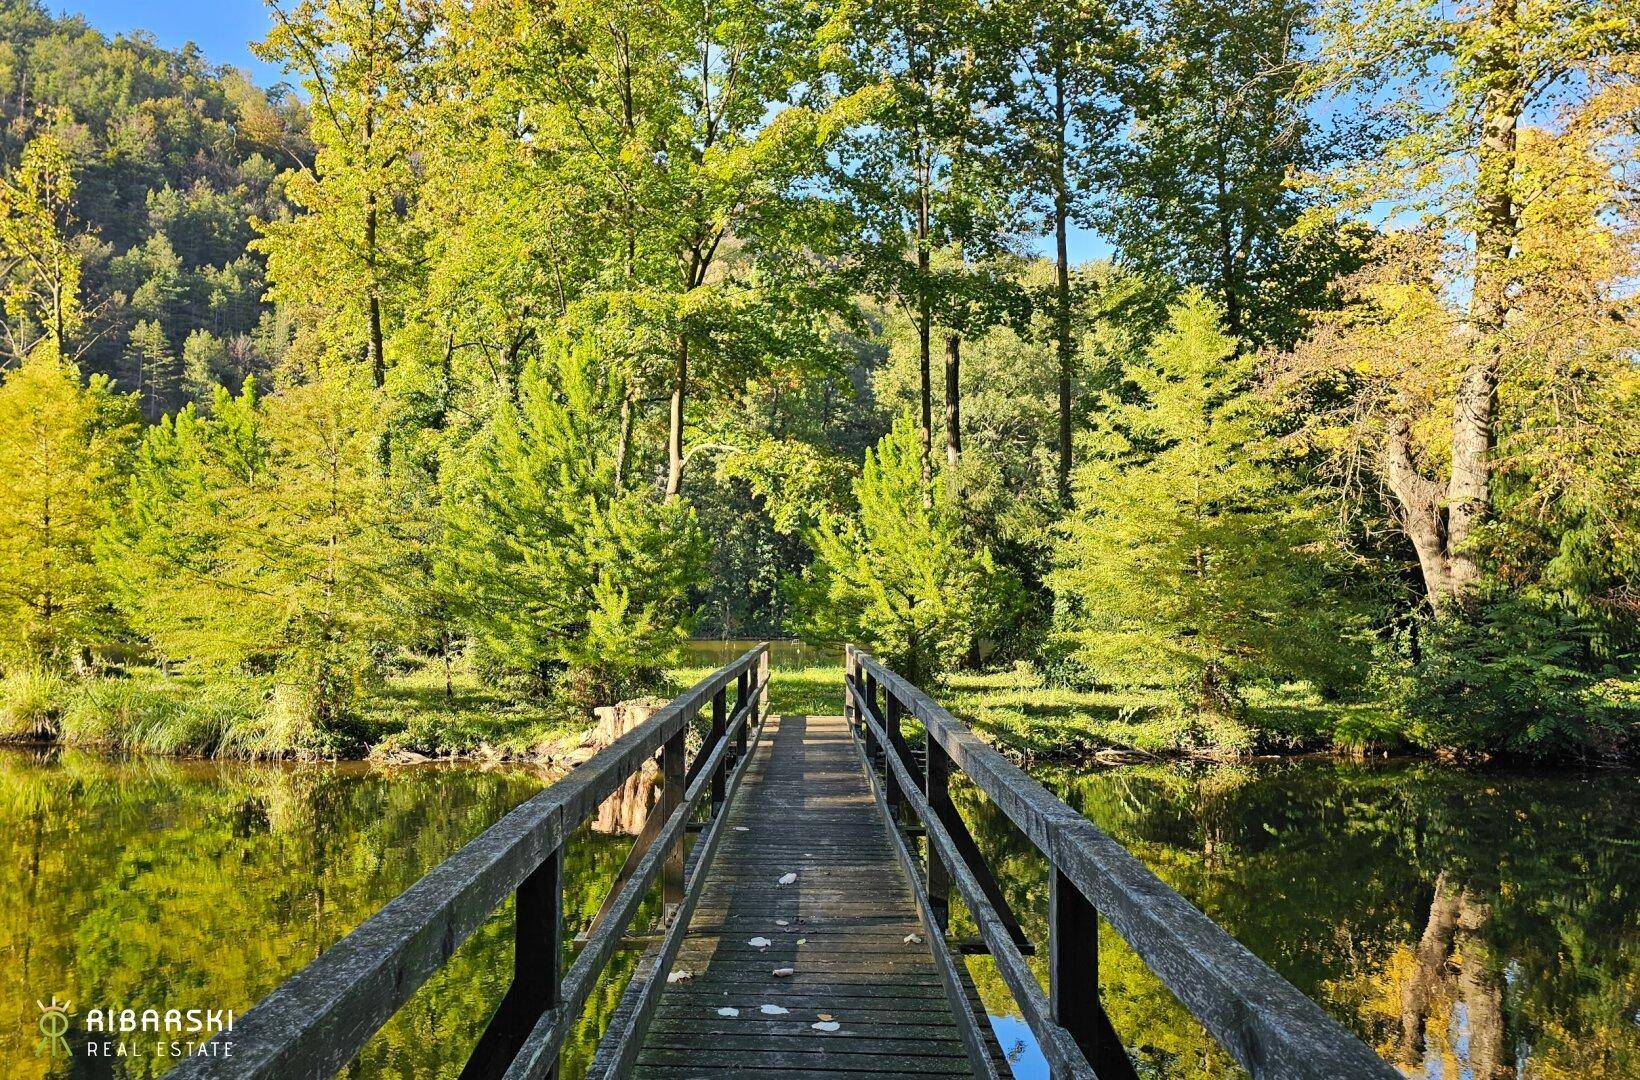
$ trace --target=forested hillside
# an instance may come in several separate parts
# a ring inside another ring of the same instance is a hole
[[[218,381],[237,387],[248,374],[269,372],[282,354],[289,332],[265,301],[266,261],[250,249],[257,222],[288,215],[281,174],[313,153],[305,140],[306,112],[290,93],[269,94],[235,71],[215,65],[193,48],[173,53],[138,35],[110,40],[76,16],[54,17],[37,0],[3,0],[0,13],[0,158],[12,180],[9,208],[41,199],[78,265],[79,323],[66,348],[84,371],[108,374],[120,389],[134,392],[148,421],[202,396]],[[60,155],[73,192],[48,195],[20,169],[29,146],[39,158]],[[5,348],[13,363],[25,356],[43,328],[22,310],[6,326]],[[15,233],[9,258],[38,256]],[[14,267],[7,285],[22,287]]]
[[[991,732],[1040,744],[1196,752],[1323,748],[1624,759],[1636,751],[1640,636],[1640,368],[1636,367],[1640,37],[1627,6],[1605,0],[1529,0],[1456,9],[1423,0],[1104,0],[1071,6],[961,0],[646,2],[295,0],[256,49],[302,89],[269,95],[232,72],[8,3],[4,206],[7,367],[0,391],[0,659],[12,736],[258,755],[348,753],[385,738],[430,751],[535,737],[519,715],[583,718],[585,708],[660,687],[690,633],[773,634],[864,644],[923,684],[984,675],[1025,700]],[[409,684],[443,691],[433,718],[403,718]],[[1108,262],[1072,259],[1074,232],[1089,229],[1113,246]]]

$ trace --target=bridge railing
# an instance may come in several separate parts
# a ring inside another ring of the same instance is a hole
[[[1100,914],[1208,1032],[1257,1080],[1396,1080],[1398,1073],[1314,1003],[1140,863],[1111,837],[1037,783],[911,684],[864,651],[848,647],[845,659],[846,710],[868,762],[883,771],[880,798],[892,825],[914,815],[926,839],[926,866],[909,866],[939,958],[953,884],[973,916],[979,934],[1057,1077],[1131,1078],[1136,1073],[1100,1002],[1097,924]],[[952,768],[960,769],[1011,821],[1049,863],[1048,986],[1046,993],[1027,963],[1025,937],[947,791]],[[918,771],[901,726],[908,713],[926,729],[925,761]],[[902,841],[902,860],[915,860]]]
[[[669,917],[697,892],[710,859],[697,859],[693,878],[684,881],[684,844],[691,817],[710,791],[713,825],[749,761],[748,730],[759,729],[767,709],[768,647],[762,643],[704,679],[559,781],[513,810],[260,1001],[215,1043],[232,1042],[231,1057],[212,1056],[209,1051],[189,1057],[170,1074],[180,1080],[221,1077],[291,1080],[332,1076],[351,1060],[370,1038],[508,897],[516,895],[514,979],[463,1069],[463,1078],[553,1076],[563,1043],[657,875]],[[663,795],[567,972],[559,973],[563,944],[563,842],[628,778],[659,754]],[[709,704],[711,727],[691,768],[685,770],[686,739],[692,723]]]

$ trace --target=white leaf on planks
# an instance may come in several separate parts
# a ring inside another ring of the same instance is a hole
[[[783,885],[788,885],[794,883],[797,879],[797,874],[794,872],[789,872],[779,877],[778,884]]]
[[[693,972],[687,969],[680,968],[670,972],[667,977],[667,982],[670,984],[686,981],[693,978]]]
[[[743,826],[734,826],[734,831],[743,832],[748,832],[750,831],[749,827]]]
[[[797,945],[802,945],[806,944],[806,938],[799,938],[795,941]]]
[[[748,940],[749,945],[763,950],[773,944],[771,940],[762,936],[756,936]]]
[[[716,1014],[722,1017],[739,1017],[739,1009],[735,1007],[730,1007],[726,1006],[718,1009]]]
[[[839,1022],[833,1020],[831,1021],[821,1021],[811,1024],[812,1029],[824,1032],[835,1032],[839,1030],[840,1026]]]
[[[784,919],[775,919],[775,925],[783,927],[789,925],[788,920]]]
[[[772,1004],[765,1004],[760,1007],[760,1013],[771,1016],[786,1015],[790,1012],[787,1008]]]
[[[919,934],[913,932],[905,936],[902,943],[911,944],[920,944],[923,940]]]
[[[782,967],[773,969],[772,974],[776,977],[791,977],[794,973],[793,967]]]

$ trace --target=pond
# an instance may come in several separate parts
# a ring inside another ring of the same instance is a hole
[[[775,640],[770,642],[770,662],[777,667],[787,669],[821,666],[841,667],[842,659],[842,648],[830,649],[798,640]],[[685,654],[689,665],[714,668],[730,663],[761,642],[754,639],[690,639],[685,646]]]
[[[1132,766],[1042,778],[1410,1076],[1455,1080],[1506,1077],[1632,1077],[1640,1074],[1640,919],[1632,893],[1640,879],[1640,790],[1632,774],[1462,772],[1431,765],[1361,766],[1311,761],[1213,766]],[[79,1026],[92,1007],[245,1009],[472,836],[539,789],[548,778],[527,770],[487,771],[472,767],[254,766],[0,752],[0,1076],[155,1076],[171,1062],[148,1053],[112,1062],[37,1057],[39,1004],[70,1001]],[[454,1076],[503,990],[510,970],[511,915],[503,908],[365,1049],[344,1076]],[[1102,975],[1111,1018],[1149,1077],[1237,1076],[1234,1067],[1108,930],[1102,941]],[[1043,940],[1046,902],[1041,861],[981,797],[961,788],[955,794],[1032,939]],[[566,851],[569,929],[585,927],[630,845],[631,814],[613,813],[577,833]],[[619,954],[566,1054],[564,1076],[579,1077],[637,955]],[[988,961],[972,961],[977,981],[1022,1075],[1041,1075],[1039,1061]]]
[[[1432,1080],[1640,1078],[1640,779],[1630,773],[1465,771],[1433,764],[1355,765],[1325,760],[1224,765],[1178,764],[1039,773],[1039,779],[1124,844],[1149,867],[1407,1075]],[[1144,1076],[1179,1078],[1244,1076],[1107,926],[1101,926],[1101,973],[1107,1012]],[[955,796],[1031,940],[1045,942],[1047,901],[1043,861],[983,797],[970,788]],[[1020,1073],[1046,1076],[990,960],[970,963],[1003,1042],[1020,1056]]]

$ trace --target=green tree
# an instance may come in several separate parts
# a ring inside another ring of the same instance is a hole
[[[402,571],[407,543],[415,534],[397,476],[383,470],[376,450],[393,417],[362,365],[337,362],[306,373],[286,372],[288,383],[260,403],[251,388],[235,399],[220,391],[208,420],[187,408],[174,420],[151,429],[128,493],[129,513],[108,536],[107,562],[127,568],[118,575],[120,595],[163,654],[218,674],[271,673],[275,698],[267,716],[270,747],[334,753],[346,735],[359,696],[374,680],[381,648],[398,640],[397,614],[412,583]]]
[[[947,484],[925,485],[922,478],[920,431],[906,414],[868,455],[853,489],[858,509],[851,515],[824,514],[808,535],[815,559],[803,577],[792,580],[797,628],[806,641],[833,644],[852,643],[870,649],[915,682],[923,685],[965,659],[981,634],[993,627],[998,594],[1010,584],[995,569],[988,551],[970,550]]]
[[[300,73],[311,100],[314,160],[297,169],[286,185],[289,196],[306,212],[266,223],[256,247],[268,257],[274,297],[310,311],[326,345],[356,349],[378,388],[384,384],[388,363],[385,345],[397,312],[390,305],[409,296],[420,261],[421,238],[408,211],[420,181],[415,164],[421,113],[415,106],[433,29],[433,7],[404,0],[300,0],[288,8],[272,4],[276,24],[266,40],[253,47],[258,55]]]
[[[547,370],[532,364],[524,372],[517,405],[501,404],[485,435],[468,449],[446,480],[447,562],[443,571],[483,652],[507,669],[528,675],[538,693],[555,687],[580,704],[606,704],[655,682],[688,633],[688,591],[700,583],[706,548],[692,511],[683,501],[660,502],[651,494],[615,485],[620,393],[588,343],[558,352]]]
[[[1501,376],[1518,343],[1510,329],[1522,311],[1523,279],[1532,276],[1531,255],[1547,248],[1527,237],[1532,210],[1555,196],[1532,177],[1522,131],[1533,115],[1559,110],[1570,134],[1587,125],[1620,160],[1632,158],[1633,54],[1640,39],[1632,13],[1621,0],[1503,0],[1453,7],[1427,0],[1388,4],[1328,0],[1320,6],[1323,53],[1308,78],[1313,85],[1391,104],[1376,111],[1387,136],[1330,178],[1343,211],[1420,215],[1463,256],[1466,326],[1460,379],[1441,392],[1450,405],[1447,438],[1434,468],[1420,458],[1418,440],[1409,426],[1390,431],[1385,457],[1395,465],[1387,478],[1404,530],[1416,546],[1430,604],[1436,613],[1466,606],[1484,583],[1484,549],[1479,532],[1493,512]],[[1601,174],[1585,160],[1555,178],[1578,186]],[[1602,100],[1616,96],[1615,110]]]
[[[904,309],[917,334],[919,370],[918,414],[923,482],[930,485],[934,473],[932,353],[936,331],[946,330],[946,439],[948,464],[960,454],[960,350],[963,335],[999,321],[1008,299],[1007,279],[994,268],[1017,206],[1004,176],[1000,110],[988,106],[1000,96],[1012,70],[1002,12],[968,0],[899,0],[847,9],[835,27],[840,113],[851,125],[837,147],[831,181],[836,197],[853,215],[855,236],[847,255],[862,290]]]
[[[82,330],[84,318],[81,296],[82,260],[71,239],[76,220],[72,207],[76,184],[72,162],[63,143],[48,132],[31,139],[14,174],[0,182],[0,289],[3,293],[10,351],[17,360],[30,354],[42,335],[60,356],[69,356],[69,342]]]
[[[1332,278],[1347,265],[1337,230],[1294,231],[1312,196],[1290,182],[1295,175],[1323,168],[1330,152],[1298,89],[1311,0],[1165,0],[1144,9],[1136,66],[1126,69],[1124,97],[1134,119],[1129,144],[1116,158],[1114,196],[1098,216],[1126,265],[1163,272],[1204,289],[1220,307],[1230,334],[1254,344],[1289,345],[1303,329],[1306,312],[1325,305]]]
[[[1102,182],[1111,168],[1126,110],[1120,100],[1118,74],[1131,60],[1132,42],[1122,26],[1129,13],[1124,0],[1057,4],[1015,3],[1005,7],[1009,37],[1017,56],[1019,73],[1007,97],[1009,162],[1026,164],[1026,193],[1053,239],[1055,274],[1050,294],[1057,380],[1057,489],[1061,503],[1070,503],[1077,340],[1073,324],[1073,277],[1068,248],[1070,226],[1091,224]]]
[[[172,349],[161,324],[154,320],[145,320],[133,328],[127,342],[124,363],[129,382],[136,390],[137,400],[145,418],[152,422],[170,410],[179,398],[183,379],[182,365]]]
[[[214,395],[214,387],[226,385],[231,375],[230,366],[231,360],[226,345],[208,330],[196,329],[185,339],[181,356],[181,374],[182,386],[188,398],[196,402],[209,402]]]
[[[62,360],[49,340],[42,343],[0,383],[0,627],[1,667],[60,663],[79,650],[105,639],[116,623],[92,555],[92,540],[112,511],[112,484],[121,467],[131,419],[127,401],[114,395],[106,379],[96,376],[85,386],[76,367]]]
[[[1223,716],[1239,708],[1238,682],[1246,675],[1307,677],[1336,688],[1360,661],[1346,600],[1331,587],[1340,560],[1318,504],[1285,473],[1266,429],[1268,418],[1253,392],[1254,364],[1220,326],[1222,312],[1198,291],[1175,307],[1169,327],[1128,370],[1136,400],[1113,404],[1095,428],[1086,461],[1079,468],[1077,510],[1066,520],[1051,583],[1057,595],[1063,632],[1077,661],[1103,678],[1152,682],[1178,689],[1189,707]]]

